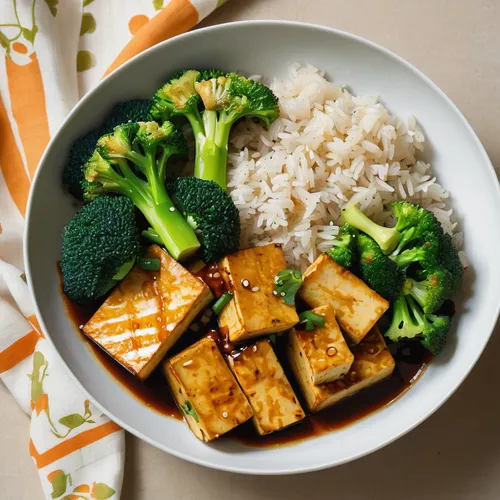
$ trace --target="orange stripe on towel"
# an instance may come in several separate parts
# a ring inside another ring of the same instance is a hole
[[[30,182],[25,170],[24,164],[15,140],[10,121],[5,107],[0,96],[0,166],[9,192],[20,213],[24,216],[30,187]]]
[[[37,318],[34,314],[31,314],[27,319],[34,329],[35,330],[36,330],[41,338],[45,338]]]
[[[36,449],[31,438],[29,444],[30,454],[35,461],[37,468],[42,468],[76,451],[102,439],[107,436],[122,429],[115,423],[111,421],[96,427],[85,431],[71,438],[67,439],[41,454]]]
[[[33,330],[19,339],[4,350],[0,352],[0,373],[6,372],[31,355],[34,351],[37,343],[40,337],[37,331]]]
[[[6,57],[6,69],[13,116],[16,122],[28,165],[28,170],[32,179],[40,159],[48,143],[50,138],[44,88],[40,67],[36,53],[30,55],[31,62],[25,65],[17,65],[10,57]]]
[[[163,41],[185,32],[189,30],[197,24],[199,17],[196,9],[189,0],[173,0],[138,31],[131,41],[127,44],[104,74],[106,76],[122,64],[143,51]]]

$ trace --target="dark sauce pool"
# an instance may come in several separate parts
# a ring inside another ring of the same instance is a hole
[[[397,346],[389,346],[396,361],[396,367],[391,377],[319,413],[311,415],[298,424],[267,436],[259,436],[249,421],[227,435],[250,446],[261,447],[275,447],[284,446],[345,427],[381,409],[395,401],[415,383],[425,370],[432,357],[418,342],[409,342]],[[171,396],[161,369],[156,369],[146,381],[142,382],[116,362],[99,347],[84,336],[79,327],[89,320],[95,309],[89,310],[77,306],[61,291],[64,303],[69,317],[95,356],[108,372],[137,399],[149,408],[163,415],[182,420],[182,416]],[[175,351],[181,350],[208,333],[212,337],[219,337],[215,331],[208,332],[208,325],[204,331],[196,334],[189,330],[189,342],[182,342],[187,336],[176,344]],[[285,356],[279,355],[285,342],[278,336],[275,348],[286,372],[300,400],[300,391],[296,385],[287,365]]]

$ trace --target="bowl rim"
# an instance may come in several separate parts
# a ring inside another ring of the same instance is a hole
[[[492,335],[500,313],[500,296],[495,312],[489,320],[488,333],[484,335],[482,344],[468,367],[456,381],[442,400],[433,408],[403,430],[360,452],[352,453],[342,459],[325,460],[313,466],[297,466],[293,468],[282,469],[278,467],[268,470],[222,465],[205,460],[184,452],[179,452],[148,437],[116,417],[107,409],[106,405],[95,400],[68,366],[56,346],[44,322],[35,296],[29,256],[30,223],[34,193],[43,168],[37,168],[29,194],[26,212],[23,247],[23,254],[27,280],[36,315],[46,339],[53,348],[57,359],[66,369],[75,385],[104,413],[112,420],[136,437],[165,452],[192,463],[214,469],[229,472],[254,475],[283,475],[304,473],[317,471],[344,464],[366,456],[390,444],[411,431],[437,411],[457,390],[477,363]],[[92,99],[94,92],[107,80],[116,78],[138,59],[162,49],[177,40],[193,37],[203,37],[205,33],[230,29],[240,26],[267,26],[286,25],[290,27],[322,31],[355,41],[366,45],[403,65],[430,86],[450,107],[468,131],[486,165],[490,180],[496,190],[497,198],[500,199],[500,183],[488,154],[476,133],[461,111],[444,91],[418,68],[387,48],[356,34],[322,25],[298,21],[287,21],[276,19],[266,20],[246,20],[226,23],[192,30],[159,43],[136,55],[104,78],[81,98],[67,115],[45,149],[39,163],[39,167],[45,162],[48,150],[66,124],[79,109]]]

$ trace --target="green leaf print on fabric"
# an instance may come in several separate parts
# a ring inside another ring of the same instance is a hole
[[[58,422],[62,425],[66,426],[70,429],[74,429],[80,426],[87,421],[86,420],[83,416],[82,416],[78,414],[70,414],[59,419]]]
[[[44,0],[50,11],[53,17],[56,17],[57,13],[57,8],[59,1],[60,0]]]
[[[93,493],[96,499],[99,500],[105,500],[110,498],[116,493],[115,490],[104,483],[96,483],[93,487]]]
[[[80,36],[84,35],[85,34],[90,34],[94,32],[96,28],[96,22],[94,16],[90,13],[83,13],[82,18],[80,32]]]
[[[36,35],[38,31],[38,27],[35,25],[32,30],[26,29],[28,28],[23,28],[22,31],[24,37],[28,42],[33,43]]]
[[[95,57],[92,52],[85,50],[80,50],[77,55],[77,72],[82,72],[87,70],[95,66],[96,62]]]

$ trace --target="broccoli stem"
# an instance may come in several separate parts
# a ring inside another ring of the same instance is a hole
[[[411,263],[419,261],[421,256],[421,252],[420,248],[409,249],[404,251],[400,254],[391,256],[391,258],[398,266],[403,268],[411,264]]]
[[[188,224],[180,212],[175,207],[169,197],[168,199],[156,205],[152,205],[133,199],[133,201],[146,218],[153,229],[157,234],[174,259],[179,260],[185,259],[193,255],[199,248],[200,244],[193,230]],[[171,230],[175,227],[175,231]]]
[[[195,165],[195,177],[205,180],[214,181],[225,190],[227,190],[227,178],[226,171],[228,147],[228,142],[231,125],[221,124],[218,120],[217,111],[205,110],[203,115],[204,135],[197,137],[197,153]]]
[[[402,235],[394,228],[389,228],[381,226],[371,220],[353,204],[349,204],[342,211],[344,222],[367,234],[377,242],[384,254],[389,254],[396,248]]]

